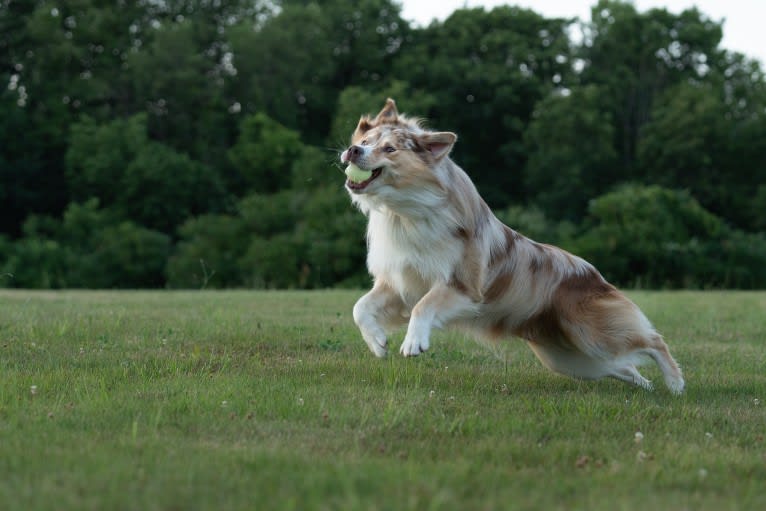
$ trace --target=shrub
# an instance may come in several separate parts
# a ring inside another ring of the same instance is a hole
[[[763,237],[731,229],[719,218],[704,209],[688,192],[665,189],[658,186],[627,185],[591,201],[589,224],[584,232],[574,243],[574,251],[594,263],[607,278],[623,285],[672,288],[687,287],[762,287],[766,285],[766,278],[761,271],[752,271],[766,264],[766,252]]]
[[[244,285],[239,269],[238,260],[247,248],[248,240],[241,218],[229,215],[205,215],[186,221],[179,229],[180,240],[168,262],[167,269],[168,286],[176,288],[235,287]]]
[[[126,221],[94,233],[95,251],[89,256],[83,253],[81,261],[90,263],[80,270],[84,278],[79,284],[93,288],[150,288],[163,287],[165,283],[165,265],[170,252],[171,242],[169,237],[162,233],[141,227]]]
[[[74,258],[66,248],[61,246],[57,241],[41,238],[32,238],[26,237],[14,243],[3,266],[1,271],[3,278],[0,282],[4,286],[22,288],[37,288],[56,289],[71,287],[70,280],[70,265]]]
[[[31,216],[24,225],[24,237],[8,248],[3,273],[14,275],[9,280],[9,286],[29,288],[127,288],[156,287],[164,285],[164,268],[170,249],[170,239],[164,234],[141,227],[127,221],[117,221],[112,213],[99,208],[98,200],[93,199],[83,204],[71,203],[64,213],[62,220],[39,216]]]

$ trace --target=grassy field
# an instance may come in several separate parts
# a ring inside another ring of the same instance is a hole
[[[766,293],[692,292],[630,293],[664,335],[686,375],[687,393],[675,398],[662,387],[658,369],[648,366],[644,374],[659,385],[651,394],[616,381],[578,382],[544,370],[524,344],[515,340],[489,349],[453,333],[436,334],[430,353],[415,359],[374,359],[357,333],[349,312],[360,292],[46,292],[0,291],[0,509],[112,510],[275,509],[486,510],[503,509],[619,510],[623,509],[766,510]]]

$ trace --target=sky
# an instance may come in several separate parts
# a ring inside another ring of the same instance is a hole
[[[664,8],[674,13],[679,13],[687,8],[695,6],[702,12],[715,21],[725,20],[722,47],[742,53],[750,57],[759,59],[762,65],[766,65],[766,0],[632,0],[639,11],[644,11],[657,7]],[[590,8],[596,4],[598,0],[513,0],[509,1],[495,0],[400,0],[403,7],[402,18],[420,25],[426,25],[435,18],[442,20],[457,8],[482,6],[489,10],[496,6],[506,4],[516,5],[531,9],[547,17],[578,17],[582,20],[590,20]]]

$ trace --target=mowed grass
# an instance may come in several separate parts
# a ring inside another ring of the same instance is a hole
[[[352,305],[362,291],[290,292],[54,292],[0,291],[0,509],[111,510],[275,509],[466,510],[524,509],[603,510],[639,509],[766,510],[766,293],[722,292],[636,292],[630,294],[663,333],[686,375],[687,392],[675,398],[663,386],[656,366],[643,371],[659,388],[651,393],[611,380],[580,383],[545,370],[521,341],[488,347],[447,332],[434,335],[431,352],[414,359],[372,357],[350,318]],[[390,339],[396,351],[402,336]]]

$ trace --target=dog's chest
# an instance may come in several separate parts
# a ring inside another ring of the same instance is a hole
[[[448,230],[433,222],[406,222],[384,215],[371,215],[368,227],[368,267],[373,276],[384,278],[393,285],[403,294],[423,294],[436,282],[448,282],[462,256],[463,246]]]

